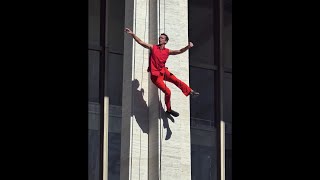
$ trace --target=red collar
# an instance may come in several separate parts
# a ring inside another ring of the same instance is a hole
[[[162,46],[158,45],[157,44],[157,48],[161,50],[165,50],[166,49],[165,45],[163,49],[159,48]]]

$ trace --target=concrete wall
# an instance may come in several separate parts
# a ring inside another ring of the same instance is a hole
[[[153,130],[149,133],[157,138],[158,145],[153,151],[158,154],[158,169],[152,169],[152,171],[158,171],[158,178],[161,179],[186,180],[191,179],[191,163],[190,130],[190,110],[189,97],[185,97],[180,90],[174,85],[167,82],[166,84],[171,91],[171,104],[172,108],[180,113],[179,117],[173,117],[165,115],[166,108],[164,101],[164,94],[158,89],[158,97],[160,102],[158,110],[153,110],[158,113],[158,118],[149,119],[152,121],[158,120],[151,126]],[[160,16],[156,17],[159,23],[159,29],[157,38],[163,32],[167,34],[170,39],[166,46],[168,49],[180,49],[188,45],[188,5],[186,0],[176,0],[168,1],[160,0],[160,7],[158,4],[158,11],[160,11]],[[166,65],[171,73],[187,84],[189,85],[189,53],[188,51],[182,54],[174,56],[169,56]],[[150,110],[151,108],[156,102],[150,104]]]
[[[148,63],[148,50],[147,50],[134,42],[132,37],[128,35],[124,35],[124,51],[123,74],[122,109],[121,158],[121,167],[120,180],[138,179],[141,180],[148,179],[148,103],[148,77],[146,71]],[[127,27],[134,31],[136,35],[146,42],[148,42],[149,10],[148,0],[138,0],[134,1],[130,0],[125,0],[125,27]],[[122,33],[125,33],[123,28]]]
[[[157,89],[154,85],[150,83],[149,75],[146,71],[148,65],[149,51],[139,45],[133,41],[131,36],[125,36],[124,41],[124,60],[122,113],[121,168],[121,180],[134,179],[146,179],[150,178],[163,179],[180,179],[187,180],[191,178],[190,136],[189,109],[189,98],[184,96],[180,89],[169,83],[166,85],[171,89],[172,95],[171,103],[174,110],[178,111],[181,115],[177,118],[170,118],[165,115],[164,94]],[[126,4],[125,26],[131,28],[137,36],[147,43],[157,43],[157,39],[160,33],[164,32],[168,34],[170,38],[167,48],[174,49],[179,49],[188,45],[188,34],[187,1],[176,0],[163,3],[166,1],[160,1],[160,5],[153,2],[144,0],[137,0],[132,2],[128,0]],[[188,52],[177,56],[170,56],[167,62],[170,71],[187,84],[189,84],[189,75]]]

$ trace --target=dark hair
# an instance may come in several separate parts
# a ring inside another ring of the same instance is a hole
[[[164,33],[160,34],[166,36],[166,41],[168,42],[169,41],[169,37]]]

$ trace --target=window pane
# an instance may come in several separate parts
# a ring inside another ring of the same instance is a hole
[[[121,106],[122,104],[122,90],[123,70],[123,55],[111,54],[110,52],[108,56],[109,63],[108,82],[108,91],[110,103],[112,105],[116,105]]]
[[[109,23],[108,32],[108,41],[109,51],[113,52],[122,53],[123,53],[124,35],[125,35],[124,30],[124,19],[125,11],[124,13],[125,7],[125,1],[123,0],[109,0],[109,4],[110,8],[108,9],[109,11],[108,19]]]
[[[189,24],[188,28],[189,34],[189,40],[194,43],[194,47],[189,51],[190,55],[190,64],[196,63],[200,64],[213,65],[213,49],[214,45],[213,32],[213,11],[212,0],[189,0],[188,16]]]
[[[99,171],[100,151],[100,125],[99,104],[94,102],[89,102],[88,113],[88,122],[89,127],[88,130],[88,174],[89,180],[99,180]]]
[[[201,95],[196,98],[190,98],[191,104],[191,117],[194,118],[198,118],[213,121],[214,119],[214,93],[213,89],[214,75],[214,71],[195,67],[190,67],[190,82],[191,88],[200,93],[200,94]]]
[[[222,40],[223,46],[223,57],[224,67],[228,68],[232,68],[232,0],[224,0],[224,11],[223,18],[224,22],[223,31],[223,36]]]
[[[88,53],[89,58],[88,59],[88,93],[89,93],[88,97],[90,102],[99,102],[99,59],[100,53],[97,51],[93,51],[89,50]]]
[[[88,3],[88,29],[89,47],[99,47],[100,29],[100,0],[89,0]]]

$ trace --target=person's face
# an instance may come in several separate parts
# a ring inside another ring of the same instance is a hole
[[[166,38],[166,36],[165,35],[161,35],[159,38],[159,43],[160,45],[165,44],[167,43]]]

